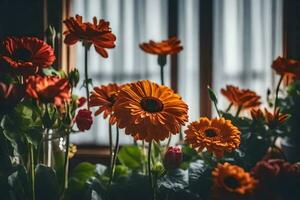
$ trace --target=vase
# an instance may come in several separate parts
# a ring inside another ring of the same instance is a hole
[[[42,154],[41,163],[49,167],[51,167],[58,170],[62,168],[64,165],[65,156],[66,148],[66,141],[64,136],[63,138],[63,134],[59,131],[50,129],[52,130],[50,130],[45,131],[45,132],[42,143]]]

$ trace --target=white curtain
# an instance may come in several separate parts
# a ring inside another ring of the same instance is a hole
[[[244,88],[249,88],[262,95],[262,99],[265,103],[267,88],[273,89],[274,83],[274,75],[270,67],[273,59],[282,54],[282,32],[283,0],[214,0],[213,17],[214,26],[213,35],[214,42],[213,61],[214,70],[213,74],[214,88],[220,95],[220,89],[226,86],[226,84],[232,84]],[[226,103],[221,97],[222,109]]]
[[[95,15],[98,19],[104,19],[109,21],[113,33],[117,36],[116,44],[116,48],[109,50],[109,59],[101,58],[92,47],[88,57],[89,65],[89,73],[93,81],[94,86],[111,83],[111,82],[124,83],[137,80],[148,79],[160,83],[160,69],[157,63],[157,57],[152,55],[147,54],[141,51],[138,46],[142,42],[152,39],[158,41],[167,38],[168,32],[168,17],[168,1],[166,0],[83,0],[74,0],[70,2],[72,6],[71,15],[79,14],[83,16],[84,21],[91,21]],[[88,144],[98,144],[102,145],[108,144],[108,121],[103,119],[102,115],[95,118],[94,123],[90,131],[74,135],[70,138],[73,143]],[[76,45],[76,62],[81,74],[83,74],[84,62],[84,48],[79,44]],[[120,139],[121,143],[128,144],[133,142],[132,138],[125,135],[121,130]],[[170,79],[168,75],[170,72],[170,65],[166,65],[165,71],[166,75],[165,79],[167,85],[170,85]],[[75,91],[84,96],[84,89]]]
[[[282,0],[213,0],[213,35],[214,46],[213,59],[214,72],[213,72],[214,88],[219,95],[219,90],[227,84],[233,84],[242,87],[248,87],[264,95],[267,87],[271,87],[273,78],[270,65],[274,57],[281,55],[282,47]],[[101,58],[92,48],[89,54],[89,64],[90,74],[95,86],[112,82],[122,83],[144,79],[148,79],[160,83],[159,68],[157,64],[157,57],[146,54],[139,49],[138,44],[151,39],[158,41],[168,37],[168,0],[71,0],[72,7],[71,15],[80,14],[87,21],[91,21],[93,16],[110,21],[113,33],[117,35],[116,48],[109,51],[109,59]],[[178,89],[180,94],[189,106],[189,121],[197,120],[199,116],[199,107],[201,98],[199,92],[199,12],[199,0],[178,0],[178,29],[178,37],[182,42],[184,50],[178,54]],[[95,119],[91,131],[70,137],[73,143],[108,144],[108,128],[107,121],[103,120],[102,115]],[[78,43],[76,52],[77,58],[77,66],[83,75],[84,49]],[[166,85],[170,86],[170,65],[168,64],[165,69]],[[121,133],[121,143],[128,144],[133,142],[131,137]],[[84,90],[77,90],[84,96]]]

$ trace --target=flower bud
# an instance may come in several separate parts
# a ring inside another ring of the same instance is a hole
[[[79,82],[80,76],[79,72],[77,68],[75,68],[69,73],[68,78],[69,82],[72,87],[76,87]]]
[[[79,130],[82,131],[89,130],[93,122],[92,113],[92,112],[86,109],[80,109],[75,119],[75,121]]]
[[[164,165],[166,169],[175,169],[179,167],[183,159],[183,155],[180,147],[168,147],[168,149],[166,153],[165,154],[164,161]]]

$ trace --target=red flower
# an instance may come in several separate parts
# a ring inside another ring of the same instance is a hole
[[[297,60],[290,59],[286,59],[281,57],[278,57],[277,59],[273,61],[272,66],[272,67],[276,72],[277,74],[282,75],[287,75],[287,74],[295,76],[299,78],[300,76],[300,62]]]
[[[70,88],[70,86],[67,79],[53,76],[30,76],[26,81],[26,91],[29,96],[40,101],[44,103],[53,103],[57,106],[61,106],[62,105],[64,101],[69,101],[71,97]]]
[[[82,41],[85,43],[90,44],[94,44],[95,49],[99,54],[105,58],[107,58],[108,54],[105,48],[114,48],[115,44],[114,43],[116,39],[115,35],[111,32],[111,28],[109,26],[109,22],[106,21],[102,19],[98,22],[96,21],[98,21],[96,17],[93,18],[93,23],[87,22],[83,22],[82,20],[82,16],[76,15],[74,19],[74,17],[70,17],[70,18],[65,20],[64,22],[67,27],[67,31],[63,32],[66,36],[64,42],[68,45],[72,45],[78,42],[78,41]]]
[[[159,55],[170,55],[179,53],[183,48],[180,43],[180,40],[177,39],[177,37],[171,37],[170,39],[164,40],[160,42],[155,42],[151,40],[150,39],[149,43],[143,43],[139,45],[142,50],[147,53]]]
[[[2,63],[2,70],[6,72],[10,72],[25,75],[31,75],[36,73],[42,68],[46,68],[53,64],[55,57],[53,49],[47,44],[45,42],[34,37],[30,37],[16,38],[8,38],[2,42],[1,46],[0,59]]]
[[[298,163],[292,164],[287,162],[283,160],[275,159],[271,159],[267,160],[263,160],[257,163],[255,167],[252,170],[253,176],[259,180],[257,195],[256,199],[260,200],[264,200],[266,199],[270,200],[285,199],[300,199],[300,193],[298,189],[300,182],[300,164]]]
[[[232,105],[243,108],[244,109],[254,108],[260,105],[261,104],[260,99],[261,97],[256,94],[255,92],[248,89],[241,89],[237,87],[231,85],[227,85],[225,89],[221,88],[221,93],[229,100]]]
[[[92,113],[92,112],[86,109],[80,109],[75,119],[75,121],[79,130],[82,131],[89,130],[93,122]]]
[[[168,147],[168,149],[166,153],[165,154],[164,161],[164,165],[166,169],[175,169],[179,167],[183,159],[183,154],[180,147]]]
[[[24,89],[22,86],[11,84],[6,84],[2,82],[0,82],[0,112],[4,112],[9,110],[17,104],[24,96]]]

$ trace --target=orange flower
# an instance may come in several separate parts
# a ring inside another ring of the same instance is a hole
[[[186,135],[185,141],[193,147],[199,151],[201,151],[205,148],[210,152],[214,153],[217,158],[222,157],[225,151],[230,152],[237,148],[240,143],[240,132],[237,127],[234,126],[231,121],[224,118],[219,118],[209,119],[204,117],[197,121],[193,122],[189,125],[187,130],[185,131]]]
[[[274,128],[279,126],[283,124],[288,119],[289,115],[287,114],[281,114],[279,109],[276,109],[275,113],[273,113],[269,112],[265,107],[265,117],[268,124],[271,128]]]
[[[279,126],[283,124],[288,119],[289,115],[287,114],[281,114],[279,109],[276,109],[275,114],[271,112],[269,112],[265,107],[264,112],[260,109],[252,109],[251,112],[251,116],[253,120],[262,120],[260,119],[266,120],[267,124],[271,127],[274,128]]]
[[[238,166],[234,165],[232,165],[226,162],[227,163],[222,164],[218,164],[218,165],[212,172],[213,185],[212,188],[214,199],[225,200],[235,200],[233,199],[239,200],[244,198],[253,193],[255,188],[256,188],[257,182],[250,174],[250,173],[244,171],[244,169]]]
[[[279,57],[272,63],[272,67],[276,72],[276,73],[282,76],[284,75],[288,75],[291,79],[291,77],[296,78],[300,78],[300,62],[296,60],[281,58],[283,57]]]
[[[12,37],[6,39],[2,42],[0,56],[0,61],[4,64],[0,65],[3,71],[26,75],[31,75],[36,73],[42,68],[48,67],[54,63],[55,57],[53,49],[47,44],[45,42],[34,37],[28,37],[18,38]]]
[[[44,103],[53,103],[57,106],[61,106],[65,101],[69,101],[71,97],[70,88],[70,86],[67,79],[62,78],[53,76],[30,76],[26,81],[26,91],[29,96],[40,101]]]
[[[115,44],[116,36],[111,32],[111,28],[109,26],[109,22],[106,21],[102,19],[98,22],[97,18],[95,16],[93,19],[93,23],[87,22],[83,22],[82,20],[82,16],[76,15],[74,19],[74,17],[70,17],[70,18],[64,21],[65,24],[68,30],[63,33],[66,35],[64,42],[68,45],[72,45],[78,42],[78,41],[82,41],[85,43],[90,44],[94,44],[95,49],[102,57],[107,58],[108,54],[106,50],[104,49],[109,48],[114,48]]]
[[[90,105],[91,107],[95,106],[99,106],[98,110],[95,113],[96,116],[102,113],[103,112],[104,113],[103,116],[105,120],[110,114],[110,121],[109,119],[110,124],[114,124],[116,123],[116,119],[113,113],[112,109],[117,97],[120,88],[121,87],[116,84],[108,84],[107,86],[103,85],[99,87],[95,87],[90,97]]]
[[[150,39],[149,43],[143,43],[139,45],[141,49],[147,53],[159,55],[178,54],[183,48],[184,47],[180,46],[180,39],[179,41],[176,37],[172,37],[167,40],[164,40],[160,42],[155,42],[151,40]]]
[[[240,89],[237,87],[230,85],[229,85],[225,87],[227,88],[225,89],[221,89],[221,93],[235,106],[240,107],[246,109],[256,107],[260,105],[261,104],[260,99],[261,97],[256,94],[255,92],[248,89]]]
[[[250,114],[251,112],[251,116],[253,120],[259,120],[263,119],[264,120],[265,119],[263,111],[260,109],[251,109]]]
[[[179,132],[180,126],[185,124],[188,120],[188,114],[187,116],[188,107],[186,103],[182,101],[181,97],[168,87],[157,84],[147,80],[141,81],[127,85],[120,90],[118,97],[113,107],[114,113],[116,117],[119,128],[125,128],[125,133],[130,134],[136,139],[145,140],[149,142],[153,140],[157,141],[166,139],[171,133],[175,134]]]

